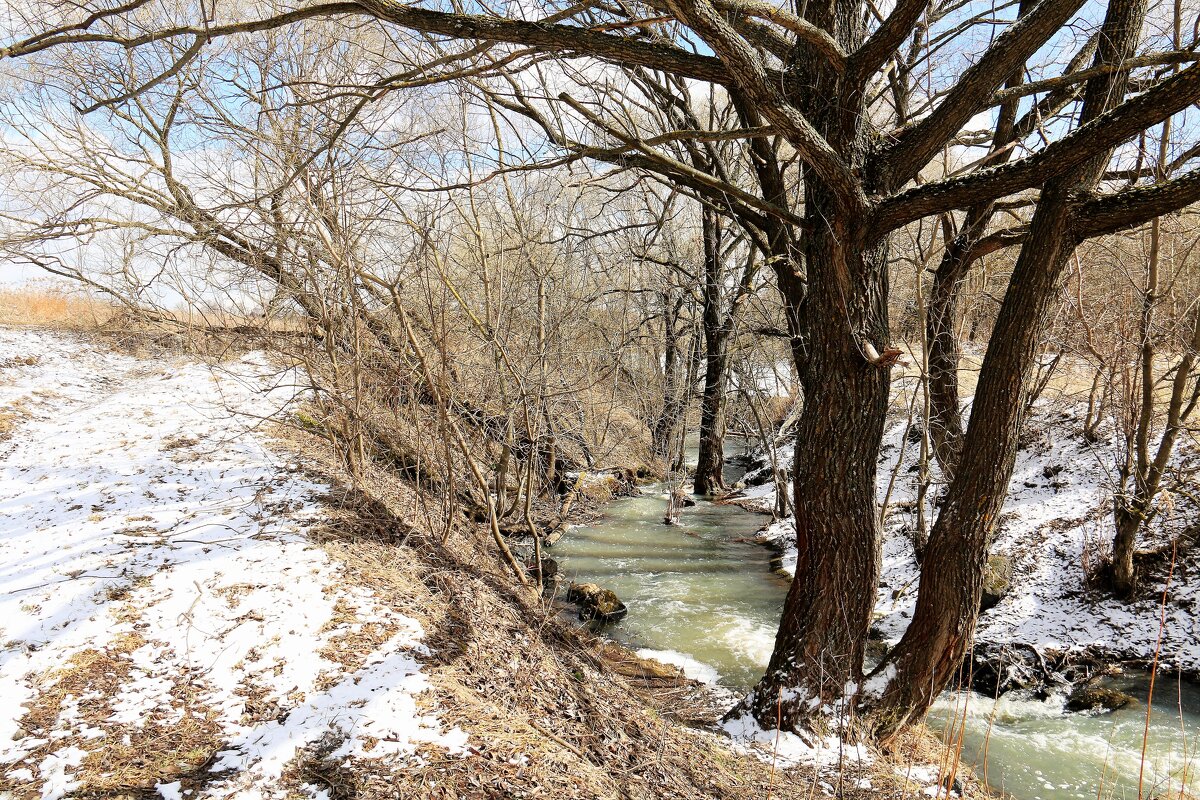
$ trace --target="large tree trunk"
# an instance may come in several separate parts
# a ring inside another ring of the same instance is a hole
[[[1069,223],[1066,202],[1068,190],[1058,186],[1056,191],[1045,190],[1032,225],[1030,239],[1039,245],[1022,249],[988,349],[956,475],[931,534],[922,562],[920,589],[912,622],[880,671],[889,677],[880,705],[878,725],[887,734],[919,718],[960,668],[977,620],[989,543],[1006,497],[1014,463],[1034,357],[1062,269],[1073,246],[1061,233]]]
[[[728,360],[723,341],[710,342],[705,355],[705,374],[701,408],[699,451],[694,479],[694,492],[701,495],[713,495],[725,488],[723,473],[724,467],[724,411],[728,370]]]
[[[677,326],[680,305],[680,301],[669,293],[663,293],[664,355],[663,371],[664,379],[662,409],[651,430],[652,452],[668,469],[672,467],[677,433],[682,418],[686,400],[686,387],[680,376],[686,367],[680,348],[680,338]]]
[[[1037,350],[1065,266],[1076,245],[1069,202],[1074,193],[1094,187],[1110,155],[1105,153],[1082,167],[1043,186],[1026,245],[1021,250],[989,343],[956,473],[933,531],[923,560],[917,606],[905,635],[874,674],[886,678],[878,697],[863,697],[875,710],[877,730],[887,736],[924,715],[936,696],[958,672],[975,630],[988,551],[1011,477]],[[1135,46],[1145,12],[1145,0],[1115,0],[1109,5],[1096,58],[1098,64],[1114,64],[1127,59]],[[1088,122],[1124,96],[1126,75],[1112,73],[1088,82],[1081,121]]]
[[[926,421],[935,456],[947,483],[953,480],[964,440],[964,421],[960,403],[958,374],[961,357],[961,346],[957,330],[962,287],[972,264],[972,250],[987,231],[994,209],[994,203],[988,202],[968,207],[959,235],[946,243],[946,248],[932,283],[926,325],[928,349],[929,413]],[[1009,146],[1015,137],[1015,123],[1020,101],[1014,100],[1001,104],[993,134],[989,164],[996,165],[1007,163],[1014,149]],[[1012,88],[1023,83],[1023,71],[1019,70],[1006,81],[1006,87]],[[1022,17],[1034,6],[1033,0],[1022,0],[1017,14]]]
[[[876,471],[890,385],[890,370],[873,365],[863,354],[863,337],[880,350],[887,344],[886,287],[886,250],[883,246],[862,254],[848,251],[839,244],[853,239],[844,215],[837,215],[815,185],[808,190],[809,220],[834,220],[833,224],[805,239],[809,294],[804,302],[806,354],[796,354],[806,401],[798,423],[796,456],[793,470],[797,565],[766,674],[745,702],[763,726],[795,729],[843,701],[847,686],[859,682],[880,569],[880,527],[876,507]]]
[[[935,456],[947,483],[953,479],[962,448],[964,425],[960,404],[958,372],[961,355],[961,346],[956,328],[962,283],[966,276],[971,245],[986,227],[990,214],[990,206],[986,214],[978,215],[969,210],[963,231],[949,243],[933,279],[926,323],[930,413],[927,422]]]
[[[864,247],[865,212],[808,167],[803,167],[805,232],[800,239],[804,258],[803,270],[775,265],[793,336],[793,353],[804,394],[793,469],[797,562],[767,672],[744,702],[761,726],[796,730],[839,709],[849,711],[847,687],[860,681],[880,570],[881,529],[876,504],[876,473],[890,389],[890,369],[873,361],[869,351],[884,352],[891,345],[887,311],[888,271],[886,242]],[[862,165],[871,142],[861,96],[845,97],[844,76],[807,57],[800,47],[794,65],[801,87],[794,100],[820,133],[848,165]],[[804,15],[850,52],[862,42],[862,20],[858,4],[836,0],[806,3]],[[766,197],[784,196],[782,185],[761,168],[758,175]],[[763,151],[761,161],[771,163],[774,154]]]
[[[720,251],[721,235],[720,222],[715,212],[707,208],[702,213],[705,272],[703,295],[702,324],[705,349],[705,372],[701,408],[701,418],[698,459],[694,479],[694,489],[697,494],[706,495],[716,494],[725,487],[723,475],[724,462],[723,443],[724,410],[728,369],[726,346],[728,339],[727,322],[722,314],[721,303],[723,278]]]
[[[1112,550],[1111,579],[1113,592],[1119,597],[1127,599],[1133,596],[1136,587],[1135,554],[1137,539],[1143,520],[1142,514],[1128,503],[1117,501],[1114,512],[1115,532]]]

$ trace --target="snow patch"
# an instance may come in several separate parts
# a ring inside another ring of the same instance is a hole
[[[784,731],[763,729],[749,714],[724,721],[721,726],[737,746],[757,755],[764,760],[785,767],[805,765],[827,767],[851,764],[865,766],[873,763],[873,756],[869,748],[860,744],[850,744],[833,735],[819,736],[810,733],[811,741],[795,733]]]
[[[434,713],[418,711],[416,697],[429,688],[416,658],[423,653],[421,625],[342,579],[342,567],[306,537],[306,528],[322,516],[317,498],[329,489],[301,476],[267,449],[257,434],[261,422],[289,410],[303,384],[300,375],[276,369],[259,353],[214,368],[185,359],[145,360],[110,352],[71,335],[0,329],[0,360],[19,355],[21,364],[0,369],[0,407],[19,402],[25,414],[0,450],[0,710],[0,760],[33,779],[31,755],[51,740],[68,744],[35,763],[43,798],[60,798],[77,786],[72,776],[90,751],[103,754],[105,742],[151,723],[170,725],[186,713],[178,688],[185,682],[191,703],[215,713],[226,749],[219,767],[236,771],[205,789],[206,796],[284,796],[275,779],[302,747],[331,733],[341,738],[341,758],[411,757],[422,744],[463,753],[465,733],[442,730]],[[106,701],[107,719],[81,719],[80,698],[68,696],[52,729],[36,736],[19,730],[26,710],[55,674],[86,650],[107,653],[121,664],[121,687]],[[353,669],[320,654],[348,632],[368,623],[383,631],[382,643]],[[278,711],[265,721],[248,711],[249,699]],[[179,783],[163,782],[157,788],[162,797],[179,797]]]

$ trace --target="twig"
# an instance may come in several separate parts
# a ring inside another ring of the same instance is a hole
[[[1138,800],[1144,800],[1143,785],[1146,755],[1152,711],[1152,703],[1157,669],[1166,621],[1166,604],[1176,562],[1177,549],[1173,548],[1171,561],[1160,604],[1160,620],[1154,655],[1152,662],[1149,682],[1146,711],[1139,769],[1138,794]]]

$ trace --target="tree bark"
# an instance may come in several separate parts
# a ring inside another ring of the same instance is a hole
[[[699,449],[694,479],[694,492],[699,495],[715,495],[725,488],[724,475],[724,411],[729,362],[723,341],[714,342],[710,341],[705,356],[705,376],[702,396]]]
[[[848,265],[834,244],[847,233],[844,226],[810,238],[806,253],[810,279],[807,313],[811,316],[806,367],[800,372],[806,401],[798,423],[796,456],[793,470],[797,563],[767,673],[746,701],[761,724],[774,728],[778,719],[788,730],[800,727],[812,716],[825,713],[844,698],[847,685],[860,679],[880,568],[879,545],[881,534],[876,507],[876,472],[890,384],[889,370],[868,363],[847,324],[837,280],[811,280],[816,272],[848,270],[865,278],[863,291],[855,293],[855,317],[873,322],[873,340],[885,341],[886,312],[878,290],[886,278],[886,252],[880,247]]]
[[[960,403],[958,372],[961,355],[961,346],[956,329],[962,285],[968,266],[968,252],[978,229],[985,226],[991,211],[981,220],[969,213],[962,232],[947,245],[946,251],[933,279],[926,323],[930,412],[927,424],[935,456],[947,483],[953,479],[962,448],[964,426]]]
[[[779,287],[794,330],[793,354],[804,394],[793,469],[797,562],[767,672],[743,703],[765,728],[803,729],[814,718],[835,716],[852,708],[842,704],[853,693],[846,690],[861,679],[867,635],[874,607],[880,566],[881,529],[876,507],[876,474],[890,387],[890,370],[867,357],[871,348],[882,354],[890,344],[887,308],[888,264],[886,240],[865,244],[868,216],[858,207],[855,193],[845,191],[834,173],[803,166],[805,234],[798,238],[804,258],[802,271],[794,261],[776,266]],[[863,109],[862,88],[853,77],[829,71],[798,47],[793,66],[805,89],[791,99],[851,171],[863,168],[870,148],[870,122]],[[857,4],[843,0],[822,0],[805,5],[806,19],[825,30],[849,53],[863,43],[863,23]],[[860,186],[869,194],[876,189],[873,175]],[[764,193],[771,194],[771,183],[759,172]]]
[[[1069,190],[1058,186],[1055,194],[1044,195],[1033,223],[1034,240],[1045,246],[1024,248],[1016,266],[987,352],[957,472],[933,529],[922,562],[920,588],[913,618],[902,639],[877,672],[891,676],[882,694],[876,725],[888,735],[920,717],[959,669],[972,636],[978,612],[990,540],[1005,499],[1017,452],[1017,444],[1025,407],[1024,401],[1040,336],[1070,247],[1059,232],[1071,223],[1065,208]]]
[[[1132,597],[1136,588],[1136,576],[1134,559],[1138,534],[1143,522],[1143,515],[1130,503],[1118,501],[1114,511],[1115,531],[1112,550],[1111,581],[1114,594],[1124,599]]]
[[[795,280],[798,271],[791,263],[776,272],[794,333],[792,351],[806,400],[797,425],[797,446],[793,469],[797,564],[766,674],[744,702],[761,724],[773,729],[779,721],[785,729],[801,728],[813,717],[827,714],[846,697],[846,687],[860,679],[879,573],[881,529],[876,511],[876,472],[890,386],[890,370],[870,362],[865,353],[867,343],[881,353],[889,343],[887,308],[887,250],[883,243],[871,248],[848,248],[844,243],[859,241],[858,217],[844,213],[832,189],[810,172],[805,174],[805,217],[811,228],[802,240],[806,281]],[[818,117],[848,154],[860,155],[859,122],[842,116],[843,110],[826,106]]]
[[[926,324],[930,413],[926,421],[935,456],[947,483],[953,480],[963,444],[964,424],[960,402],[958,373],[961,357],[961,346],[957,330],[962,285],[972,264],[972,250],[986,232],[994,211],[994,203],[986,202],[969,207],[959,234],[948,242],[941,262],[934,275]],[[989,165],[1007,163],[1012,152],[1011,144],[1016,135],[1017,99],[1001,104],[993,134]],[[1017,70],[1005,83],[1006,87],[1013,88],[1023,83],[1023,70]],[[1032,0],[1022,0],[1017,14],[1024,16],[1033,6]]]
[[[723,473],[724,463],[723,445],[724,409],[729,363],[727,354],[728,327],[733,321],[726,318],[721,309],[723,274],[721,259],[721,232],[720,221],[714,211],[706,208],[702,214],[705,273],[703,292],[702,327],[705,347],[705,372],[702,396],[699,450],[694,479],[694,492],[701,495],[714,495],[725,488]]]
[[[651,431],[653,453],[669,470],[672,466],[676,435],[682,418],[686,396],[680,374],[686,367],[680,348],[680,337],[677,327],[680,304],[678,299],[669,292],[662,295],[663,307],[664,345],[663,375],[664,379],[662,409]]]

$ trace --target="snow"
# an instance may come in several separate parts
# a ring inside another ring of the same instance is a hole
[[[820,736],[812,734],[812,743],[796,733],[784,731],[763,729],[749,714],[722,721],[721,727],[735,745],[746,751],[757,755],[765,761],[784,767],[807,765],[822,767],[837,767],[851,764],[864,766],[873,763],[873,754],[865,745],[845,743],[835,735]]]
[[[42,800],[57,800],[79,786],[78,782],[70,779],[68,771],[79,766],[87,755],[86,751],[74,746],[69,746],[44,757],[39,765],[39,772],[44,782],[41,795]]]
[[[772,523],[760,535],[765,541],[770,543],[781,551],[780,566],[788,575],[794,575],[797,562],[797,550],[795,546],[795,531],[794,520],[789,517]]]
[[[128,735],[151,722],[170,725],[200,707],[215,715],[224,745],[215,770],[222,773],[192,797],[284,797],[277,778],[304,746],[333,735],[340,744],[334,758],[413,758],[422,745],[463,753],[466,736],[460,730],[443,730],[434,712],[417,710],[418,696],[428,688],[419,660],[423,633],[420,623],[393,611],[368,591],[345,583],[341,566],[308,538],[306,529],[322,518],[318,498],[329,489],[304,477],[264,446],[260,423],[288,409],[296,396],[297,376],[274,368],[257,353],[214,367],[183,359],[149,360],[120,354],[66,334],[0,329],[0,408],[19,411],[13,436],[0,444],[0,762],[11,777],[37,774],[43,798],[59,798],[76,788],[75,773],[90,753],[103,757],[106,741],[129,741]],[[124,673],[102,719],[81,717],[81,702],[96,704],[97,695],[64,698],[52,730],[37,738],[20,728],[27,709],[82,653],[109,653]],[[366,624],[385,632],[375,650],[346,666],[321,654]],[[247,712],[250,698],[279,712],[265,720]],[[157,785],[162,797],[180,797],[179,781]]]
[[[1116,435],[1089,444],[1079,435],[1084,409],[1066,398],[1041,404],[1026,426],[1030,445],[1020,451],[992,553],[1008,556],[1013,566],[1012,591],[995,607],[980,616],[975,643],[986,646],[1017,642],[1060,653],[1094,647],[1116,658],[1145,662],[1153,657],[1158,639],[1162,583],[1152,584],[1142,600],[1127,604],[1087,588],[1084,583],[1085,552],[1111,540],[1111,472],[1116,461]],[[888,428],[883,442],[878,477],[878,494],[882,500],[895,471],[884,538],[882,578],[876,608],[876,626],[888,643],[897,641],[911,618],[916,601],[919,571],[907,530],[915,521],[916,479],[911,469],[919,456],[919,446],[903,442],[906,425],[902,419]],[[1200,649],[1194,645],[1200,635],[1200,580],[1184,578],[1178,570],[1169,591],[1160,665],[1200,674]],[[783,550],[782,567],[791,574],[796,564],[793,521],[787,518],[764,529],[762,539]],[[769,482],[746,491],[743,502],[768,511],[774,504],[774,486]],[[926,508],[928,520],[936,515],[931,505]]]
[[[887,687],[896,676],[897,672],[895,665],[889,663],[884,669],[877,674],[870,676],[863,684],[861,693],[864,698],[881,698]]]

